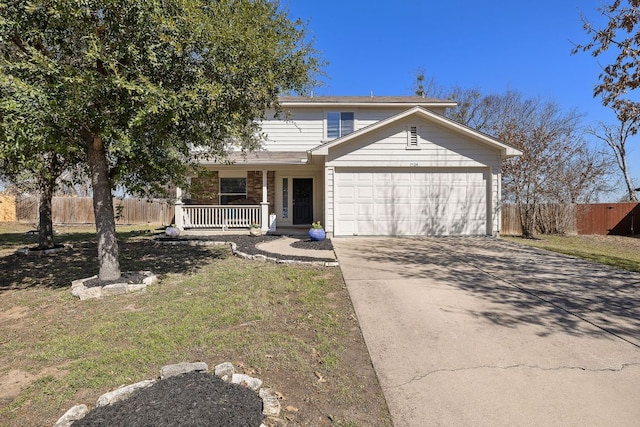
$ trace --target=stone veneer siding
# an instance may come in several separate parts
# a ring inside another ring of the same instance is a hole
[[[259,204],[262,200],[262,171],[247,171],[247,198],[251,203]],[[274,171],[267,171],[267,199],[269,203],[269,213],[275,212],[275,175]]]
[[[192,204],[199,204],[218,205],[219,201],[219,175],[218,171],[206,171],[191,179],[190,199]],[[247,191],[246,204],[257,205],[262,201],[262,171],[247,171]],[[269,213],[275,212],[275,171],[267,171],[267,183],[268,191],[267,196],[269,203]]]
[[[216,205],[219,203],[219,175],[217,171],[206,171],[199,173],[198,177],[192,177],[191,179],[190,196],[191,204]]]

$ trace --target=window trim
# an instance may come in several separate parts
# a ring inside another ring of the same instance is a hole
[[[218,201],[219,205],[223,206],[224,205],[228,205],[228,203],[223,205],[222,200],[223,196],[244,196],[241,198],[247,199],[247,178],[246,174],[243,176],[234,176],[224,175],[220,174],[218,181]],[[227,193],[222,191],[222,179],[244,179],[244,193]]]
[[[325,135],[327,140],[331,140],[339,138],[344,136],[350,133],[353,133],[356,129],[356,115],[355,111],[338,111],[332,110],[326,112],[325,117]],[[334,137],[329,135],[329,116],[333,114],[338,114],[338,135]],[[351,130],[345,133],[343,130],[343,123],[348,120],[343,119],[343,114],[351,114]]]
[[[407,141],[406,150],[421,150],[420,141],[421,143],[419,132],[420,128],[415,125],[408,125],[406,131],[407,137]]]

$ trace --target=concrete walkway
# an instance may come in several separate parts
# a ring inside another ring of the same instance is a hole
[[[396,426],[638,426],[640,417],[640,275],[541,251],[494,239],[448,238],[414,239],[334,238],[333,244],[368,347]]]
[[[320,259],[336,259],[335,251],[329,250],[305,249],[292,247],[291,244],[299,241],[299,239],[291,238],[286,236],[279,239],[271,241],[260,243],[256,245],[256,248],[262,251],[268,252],[284,256],[301,256]]]

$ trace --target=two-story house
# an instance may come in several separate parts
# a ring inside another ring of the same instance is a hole
[[[321,221],[329,236],[378,235],[497,235],[500,227],[501,164],[504,159],[521,154],[517,149],[443,116],[446,108],[456,106],[454,102],[420,97],[340,97],[280,97],[281,106],[290,114],[280,119],[270,113],[261,125],[265,135],[264,150],[241,155],[234,155],[225,163],[203,163],[206,172],[191,179],[191,194],[178,193],[176,208],[176,225],[180,228],[221,228],[246,227],[257,222],[265,231],[274,225],[278,228],[307,227],[314,221]]]

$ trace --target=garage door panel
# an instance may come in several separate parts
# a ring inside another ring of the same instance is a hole
[[[374,195],[374,188],[373,186],[361,185],[356,188],[356,192],[358,200],[362,200],[365,202],[372,200],[372,199]]]
[[[443,172],[439,171],[392,171],[360,172],[353,170],[336,170],[336,235],[481,235],[486,233],[488,217],[486,202],[487,185],[482,171]]]

